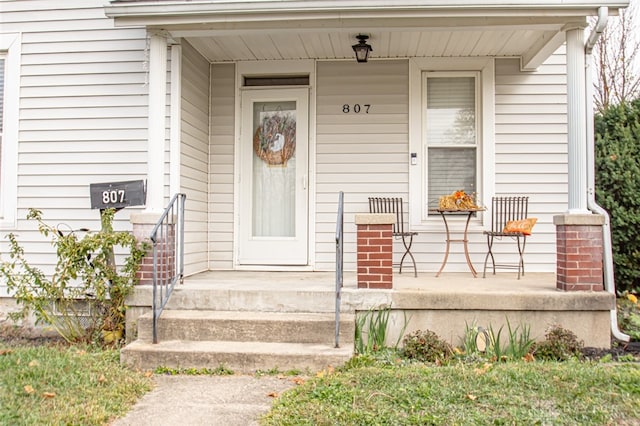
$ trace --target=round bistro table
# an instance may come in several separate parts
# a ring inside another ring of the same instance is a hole
[[[447,262],[450,251],[450,247],[451,243],[462,243],[467,264],[473,276],[477,278],[477,273],[470,259],[468,248],[468,230],[470,219],[474,213],[486,210],[482,207],[476,207],[478,208],[460,209],[435,209],[430,211],[440,213],[444,223],[446,234],[446,245],[444,258],[441,266],[435,277],[439,277]],[[461,239],[451,239],[451,233],[447,219],[447,214],[462,215],[467,215],[463,234]]]

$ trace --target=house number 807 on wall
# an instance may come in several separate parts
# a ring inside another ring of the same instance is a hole
[[[368,114],[370,110],[371,106],[371,104],[357,104],[357,103],[352,105],[350,104],[344,104],[342,107],[342,112],[346,114],[350,113],[354,113],[358,114],[361,113]]]

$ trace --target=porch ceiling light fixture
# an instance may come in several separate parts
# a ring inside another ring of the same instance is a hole
[[[366,40],[370,37],[367,35],[360,34],[355,37],[360,41],[352,47],[356,55],[356,59],[358,63],[366,63],[368,60],[369,53],[373,50],[371,45],[367,44]]]

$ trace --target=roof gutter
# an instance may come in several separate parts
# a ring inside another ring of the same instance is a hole
[[[595,197],[595,134],[592,108],[584,108],[587,116],[587,169],[588,187],[587,206],[593,212],[604,216],[605,220],[603,227],[603,257],[605,290],[616,297],[614,274],[610,216],[606,210],[597,204]],[[598,19],[595,26],[588,38],[585,46],[586,86],[587,99],[593,100],[593,61],[591,56],[593,48],[606,27],[608,18],[608,7],[599,7],[598,12]],[[618,325],[616,303],[610,311],[611,332],[615,339],[625,342],[630,342],[630,336],[623,333],[619,330]]]

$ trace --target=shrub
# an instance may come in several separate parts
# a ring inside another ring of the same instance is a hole
[[[434,332],[430,330],[425,331],[417,330],[404,336],[402,353],[405,357],[423,362],[433,362],[442,361],[450,358],[453,354],[452,346],[443,340]]]
[[[595,115],[595,132],[596,198],[599,204],[608,211],[611,217],[611,226],[616,284],[619,291],[640,292],[640,98],[629,103],[625,103],[607,108],[603,113]]]
[[[106,210],[102,215],[102,231],[87,234],[81,239],[73,232],[65,234],[44,222],[40,211],[31,208],[27,217],[38,222],[39,233],[50,239],[57,252],[57,262],[53,273],[50,277],[36,267],[30,265],[26,258],[25,253],[14,234],[7,235],[10,245],[10,260],[0,262],[0,275],[6,279],[8,288],[22,309],[11,314],[12,320],[24,319],[31,312],[35,315],[36,322],[51,325],[67,342],[118,343],[123,337],[125,317],[125,299],[131,292],[137,280],[136,274],[142,258],[146,252],[146,246],[138,243],[132,234],[125,232],[114,232],[112,226],[114,210]],[[115,264],[113,256],[115,246],[124,249],[127,253],[123,266],[119,268]]]
[[[558,325],[554,325],[547,330],[544,341],[535,343],[532,348],[532,352],[537,359],[547,360],[564,361],[573,358],[579,358],[582,356],[583,342],[578,340],[577,336],[571,331],[563,328]]]

